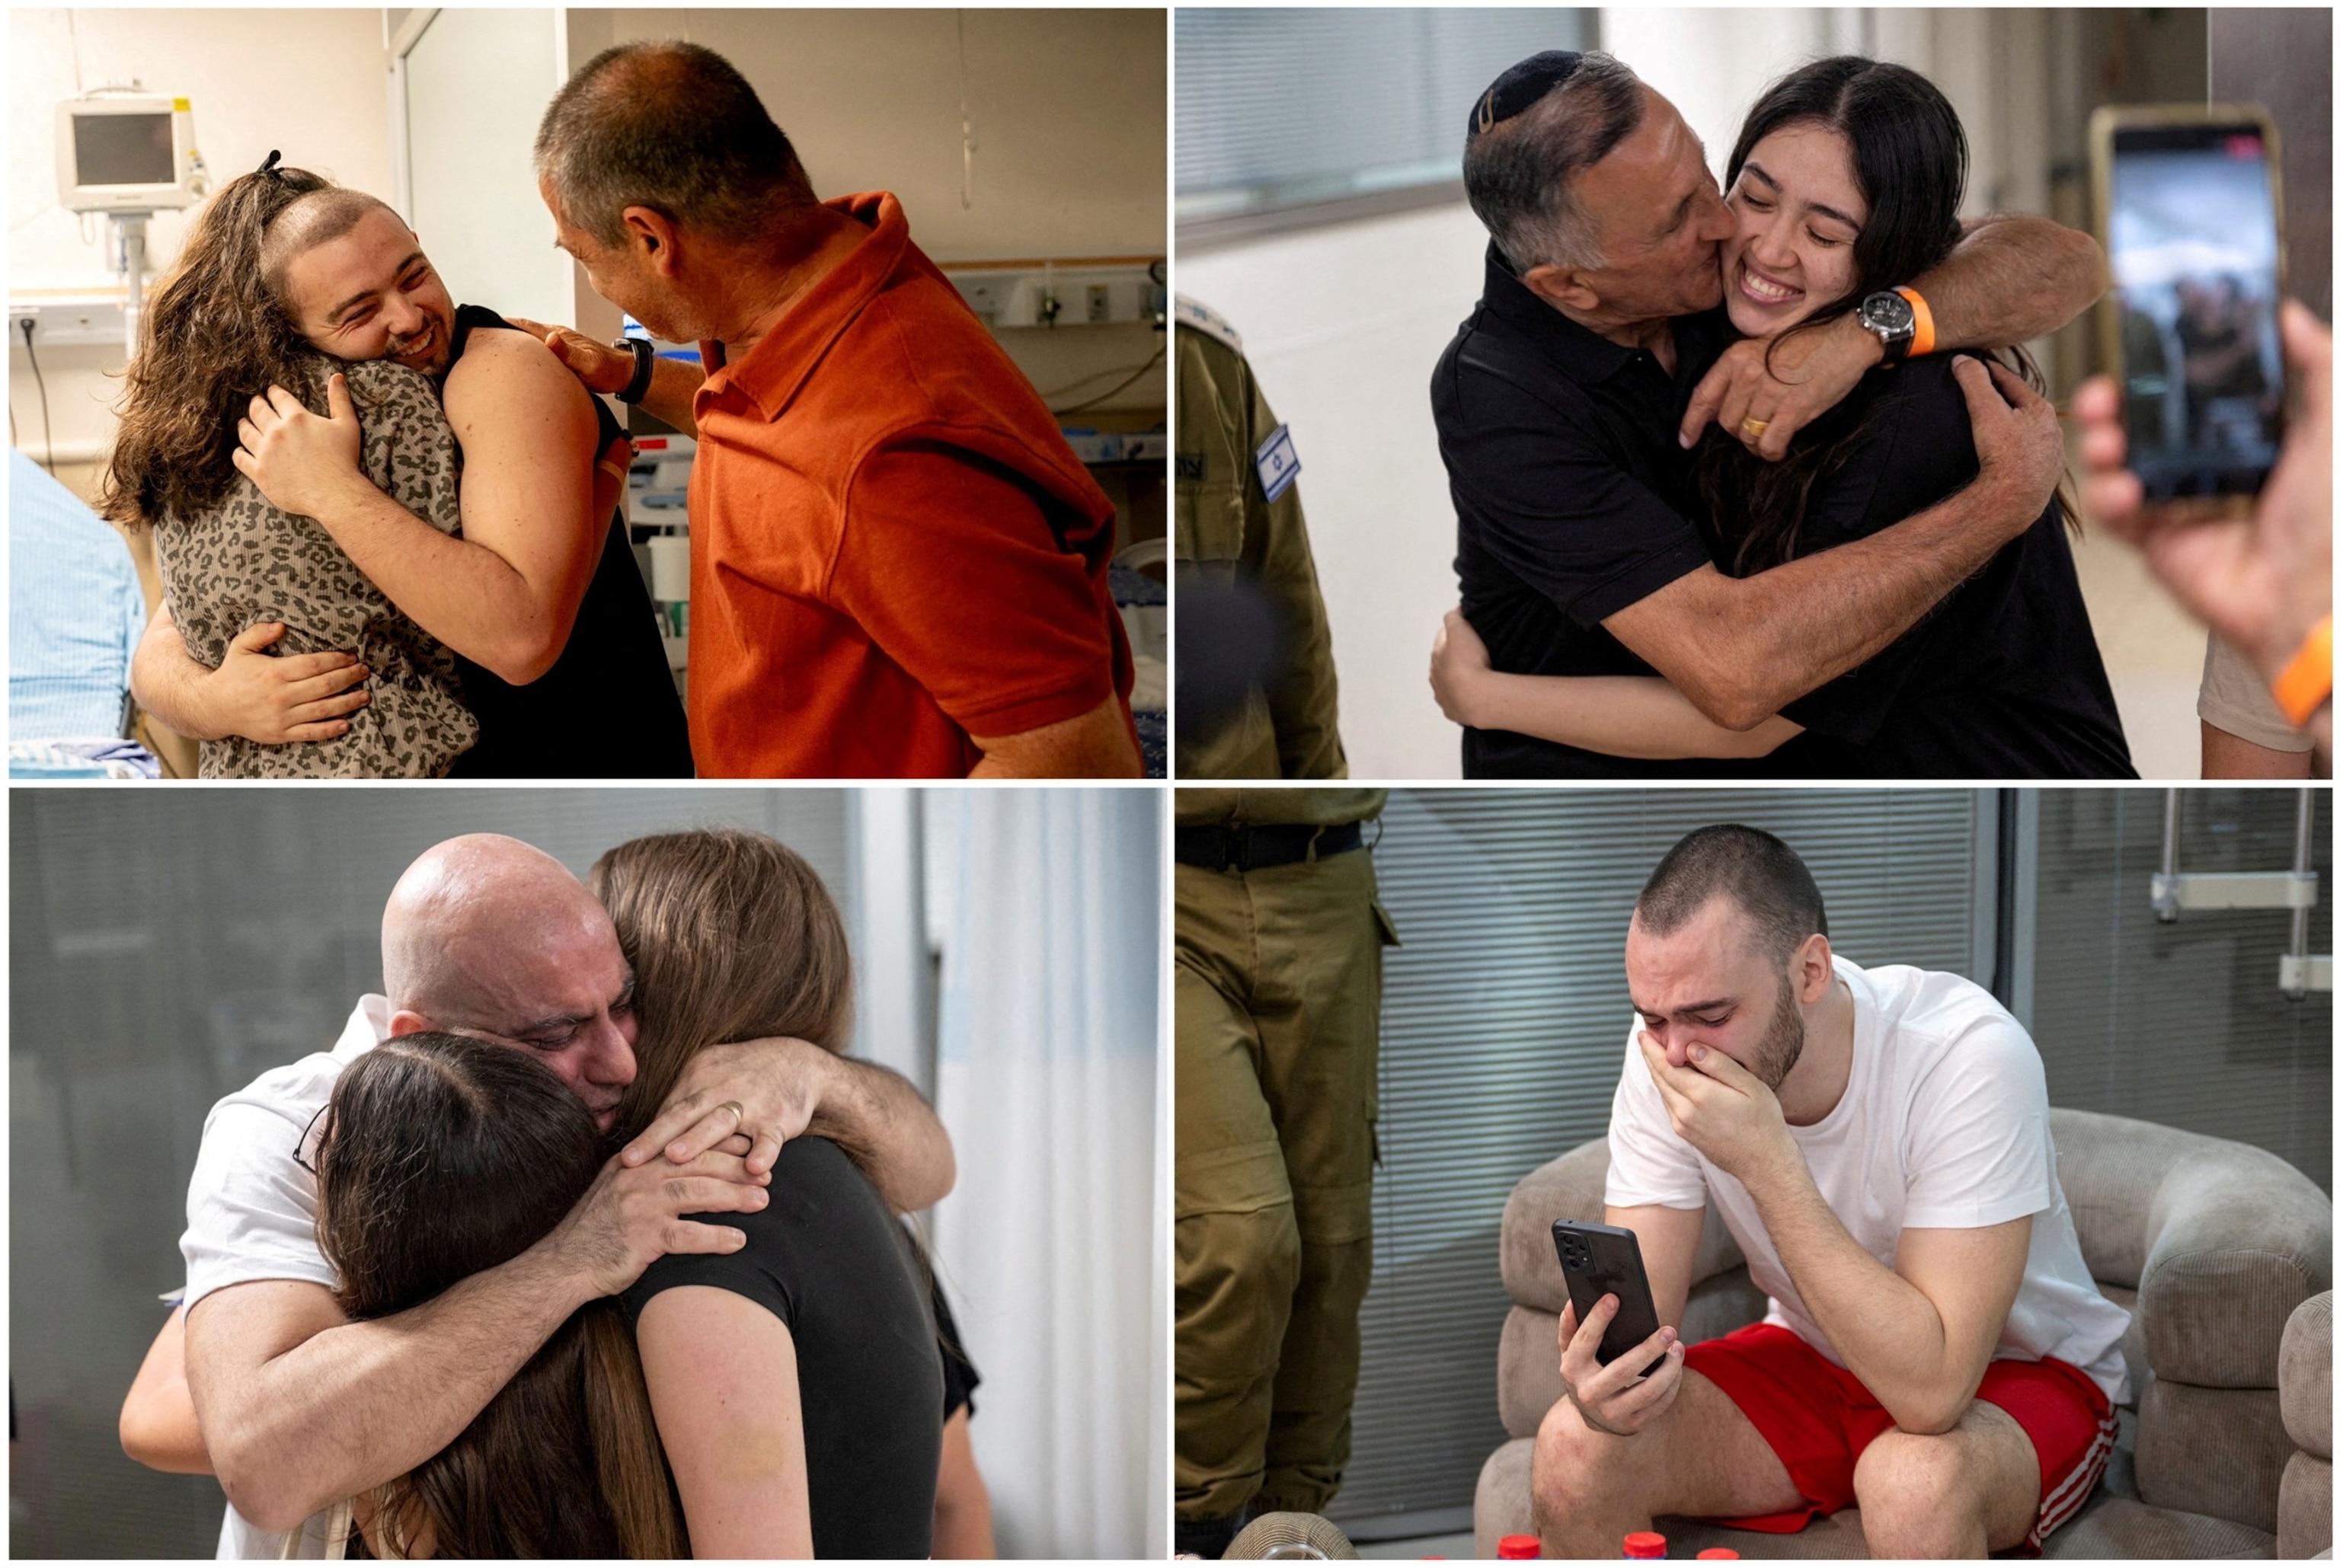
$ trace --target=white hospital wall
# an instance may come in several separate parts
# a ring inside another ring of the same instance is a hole
[[[148,90],[192,98],[197,143],[217,183],[257,166],[272,148],[282,149],[286,162],[385,195],[392,189],[382,13],[378,9],[144,10],[90,8],[64,10],[26,8],[9,11],[8,284],[13,298],[25,289],[99,292],[114,287],[105,221],[91,219],[85,243],[79,219],[56,204],[55,104],[84,90],[140,78]],[[46,347],[38,353],[59,458],[88,459],[110,441],[124,350],[109,347]],[[41,453],[42,415],[36,386],[18,339],[10,342],[9,392],[15,445]],[[150,266],[157,275],[176,258],[187,221],[183,213],[161,213],[148,226]]]
[[[820,195],[886,189],[901,200],[915,242],[937,262],[1167,255],[1167,21],[1165,10],[754,10],[699,8],[570,11],[571,68],[615,43],[679,37],[717,50],[739,70],[794,144]],[[1161,347],[1161,335],[1141,324],[1002,330],[1002,344],[1045,395],[1096,374],[1079,392],[1101,394]],[[1166,403],[1166,376],[1158,366],[1107,407],[1162,409]],[[969,182],[960,116],[963,91],[975,148]]]

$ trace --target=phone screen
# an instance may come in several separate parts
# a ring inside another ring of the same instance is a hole
[[[2150,498],[2256,493],[2275,461],[2282,432],[2282,361],[2278,335],[2278,236],[2266,140],[2255,123],[2117,128],[2114,132],[2108,222],[2110,261],[2118,294],[2120,347],[2130,466]]]

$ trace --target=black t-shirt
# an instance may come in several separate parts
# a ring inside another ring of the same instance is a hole
[[[1729,324],[1719,310],[1673,322],[1676,370],[1670,376],[1652,353],[1616,344],[1567,318],[1529,291],[1490,246],[1482,299],[1443,354],[1433,378],[1432,402],[1457,518],[1461,606],[1500,671],[1550,676],[1651,676],[1657,673],[1601,626],[1601,620],[1708,563],[1687,463],[1675,434],[1690,394],[1729,341]],[[1803,773],[1777,754],[1761,763],[1621,758],[1512,733],[1465,729],[1462,761],[1465,776],[1684,778]]]
[[[655,613],[620,512],[613,515],[594,575],[581,601],[567,643],[550,669],[534,682],[519,687],[458,655],[466,703],[480,721],[480,738],[450,772],[457,778],[583,778],[691,777],[693,767],[684,712],[665,653]],[[507,328],[506,321],[486,308],[466,304],[456,311],[451,369],[476,327]],[[596,397],[597,453],[625,432]]]
[[[944,1380],[944,1418],[946,1423],[963,1406],[973,1415],[972,1394],[982,1379],[966,1352],[938,1276],[932,1279],[931,1306],[935,1316]]]
[[[1821,776],[1897,778],[2132,778],[2137,776],[2083,599],[2064,525],[2053,506],[1893,644],[1858,668],[1786,705],[1781,712],[1809,732],[1786,745]],[[1839,468],[1813,486],[1798,554],[1804,555],[1874,534],[1943,500],[1972,481],[1979,469],[1965,399],[1946,354],[1872,370],[1844,401],[1811,427],[1810,439],[1825,440],[1868,419]]]
[[[927,1288],[906,1238],[875,1189],[836,1143],[802,1136],[786,1144],[773,1170],[768,1207],[755,1213],[693,1216],[745,1231],[749,1244],[733,1255],[669,1255],[654,1263],[621,1299],[634,1317],[659,1292],[680,1286],[714,1286],[759,1303],[788,1325],[794,1343],[807,1456],[813,1544],[818,1557],[922,1558],[929,1555],[945,1399],[944,1377]]]
[[[1687,398],[1733,337],[1721,308],[1674,321],[1676,371],[1669,378],[1651,354],[1611,343],[1531,294],[1490,247],[1485,295],[1440,360],[1432,397],[1457,514],[1462,607],[1502,671],[1555,676],[1655,675],[1598,622],[1709,561],[1690,459],[1676,438]],[[1563,777],[2135,777],[2065,538],[2051,511],[1879,656],[1782,710],[1807,730],[1759,760],[1619,758],[1507,732],[1464,731],[1466,776]],[[1945,355],[1876,371],[1813,429],[1813,439],[1849,427],[1880,397],[1893,399],[1839,469],[1814,485],[1800,554],[1868,536],[1949,497],[1979,470],[1964,403]]]

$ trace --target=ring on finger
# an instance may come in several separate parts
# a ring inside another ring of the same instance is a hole
[[[744,1127],[745,1119],[744,1107],[737,1100],[728,1100],[719,1104],[716,1109],[729,1109],[735,1114],[735,1127]]]
[[[1741,420],[1740,430],[1743,438],[1748,440],[1760,440],[1768,429],[1770,421],[1750,417]]]

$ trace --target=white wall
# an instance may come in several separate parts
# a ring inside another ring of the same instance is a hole
[[[560,31],[544,9],[443,8],[405,55],[406,128],[413,228],[456,301],[483,304],[504,315],[560,323],[574,320],[579,271],[556,247],[554,224],[538,192],[532,157],[533,139],[544,108],[563,80]]]
[[[275,147],[289,163],[388,196],[392,182],[382,11],[372,9],[195,10],[28,9],[9,11],[8,275],[12,299],[40,291],[95,293],[114,288],[104,220],[92,219],[85,242],[79,220],[56,203],[54,127],[55,104],[85,89],[141,79],[148,89],[192,98],[197,143],[217,182],[254,168]],[[111,347],[54,347],[40,353],[55,444],[61,456],[89,457],[112,437],[110,412],[124,353]],[[40,452],[41,403],[20,342],[11,341],[9,390],[17,445]],[[148,225],[150,265],[157,274],[175,259],[188,216],[163,212]]]
[[[821,195],[887,189],[901,200],[915,241],[937,262],[1167,254],[1167,13],[1161,10],[746,10],[694,8],[570,12],[572,69],[609,44],[648,38],[680,37],[722,53],[747,78],[797,149]],[[1057,403],[1103,392],[1155,352],[1162,335],[1142,324],[1001,330],[1000,341],[1045,395],[1083,383]],[[1106,407],[1158,409],[1166,406],[1166,372],[1158,366]],[[961,118],[962,94],[975,144],[969,180]]]

